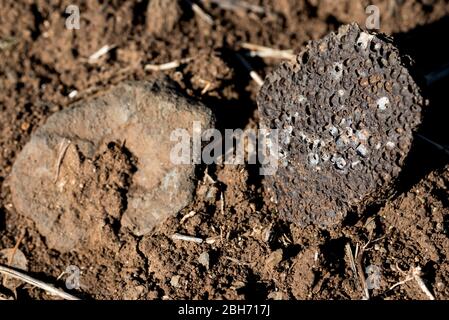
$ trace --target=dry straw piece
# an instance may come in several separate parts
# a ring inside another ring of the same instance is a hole
[[[401,59],[399,52],[390,39],[361,30],[356,24],[342,26],[337,33],[332,33],[319,41],[312,41],[294,62],[285,62],[267,77],[258,97],[258,103],[262,127],[280,130],[279,147],[279,163],[277,172],[264,180],[282,216],[302,226],[314,224],[322,228],[332,228],[341,224],[349,212],[360,213],[370,205],[387,197],[393,189],[394,184],[412,144],[413,134],[421,120],[421,111],[424,104],[420,89]]]

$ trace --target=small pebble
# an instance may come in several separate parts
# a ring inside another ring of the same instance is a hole
[[[202,265],[207,269],[209,269],[210,261],[209,253],[207,252],[203,252],[198,258],[198,262]]]

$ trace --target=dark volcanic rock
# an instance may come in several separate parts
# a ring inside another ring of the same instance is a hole
[[[265,182],[279,208],[280,214],[301,225],[314,224],[328,228],[341,222],[350,211],[360,212],[368,205],[385,197],[391,190],[411,146],[414,131],[421,121],[421,110],[424,103],[419,88],[402,62],[399,52],[390,40],[361,30],[356,24],[341,27],[336,34],[332,33],[321,40],[313,42],[298,56],[296,63],[284,63],[267,78],[258,98],[262,126],[270,128],[283,130],[280,139],[279,169],[275,175],[267,176]]]

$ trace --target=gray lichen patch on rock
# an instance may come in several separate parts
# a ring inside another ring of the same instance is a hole
[[[258,103],[262,127],[291,131],[289,140],[280,140],[280,154],[289,155],[280,162],[277,174],[266,177],[265,183],[283,216],[301,225],[316,224],[324,228],[331,228],[341,222],[350,210],[359,214],[370,204],[384,198],[391,190],[411,146],[414,131],[421,121],[421,110],[424,102],[418,86],[401,60],[399,52],[390,39],[361,30],[356,24],[341,27],[337,33],[333,33],[320,40],[311,42],[294,63],[288,62],[281,64],[266,80],[258,97]]]
[[[159,81],[149,82],[128,82],[113,88],[98,98],[80,103],[51,116],[43,126],[37,130],[15,161],[11,177],[11,189],[14,205],[21,214],[32,219],[40,233],[44,236],[50,248],[65,252],[83,245],[95,246],[99,241],[114,236],[119,229],[125,227],[137,235],[146,234],[162,221],[185,207],[192,200],[194,189],[194,165],[175,165],[170,160],[170,152],[175,142],[170,141],[171,132],[176,129],[185,129],[191,133],[193,122],[198,121],[204,129],[213,126],[213,118],[209,109],[180,95],[172,85]]]

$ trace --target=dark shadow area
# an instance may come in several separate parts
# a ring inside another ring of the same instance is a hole
[[[267,287],[266,283],[261,282],[259,276],[250,271],[247,280],[247,285],[241,289],[237,290],[238,294],[242,294],[245,296],[245,300],[250,301],[266,301],[270,288]]]
[[[444,232],[449,238],[449,215],[446,215],[444,218],[443,223]]]
[[[428,74],[448,65],[449,61],[449,42],[447,38],[449,31],[449,17],[445,17],[435,23],[418,27],[406,33],[394,34],[395,40],[402,53],[410,56],[415,62],[413,73],[423,90],[424,96],[429,100],[429,104],[425,109],[423,115],[423,121],[417,133],[439,144],[444,146],[449,144],[449,131],[447,122],[449,118],[449,105],[448,100],[449,76],[429,86],[425,84],[424,77]],[[449,156],[416,135],[411,149],[399,178],[398,191],[402,193],[407,191],[433,170],[444,167],[449,161]]]
[[[448,192],[446,189],[442,188],[435,188],[437,189],[433,190],[433,195],[440,201],[441,201],[444,207],[447,208],[449,207],[449,201]]]
[[[45,20],[42,14],[39,10],[39,8],[37,4],[33,3],[30,8],[30,10],[32,13],[34,17],[34,26],[33,30],[31,34],[32,39],[35,40],[40,36],[41,32],[40,27],[44,20]]]
[[[344,219],[342,223],[343,226],[351,226],[356,224],[361,218],[366,218],[364,217],[369,216],[370,210],[366,209],[368,210],[365,210],[365,214],[361,217],[354,211],[349,211]]]
[[[209,251],[209,260],[210,268],[213,268],[213,266],[217,265],[219,261],[221,253],[220,250],[216,249],[218,250],[213,250]]]
[[[37,280],[44,282],[57,288],[80,299],[85,300],[92,300],[91,296],[83,292],[83,293],[77,290],[70,290],[66,288],[65,280],[62,279],[56,280],[43,272],[36,273],[34,272],[26,272],[27,275]],[[23,300],[27,301],[28,300],[35,300],[36,297],[29,295],[30,291],[25,283],[25,285],[21,285],[17,287],[16,292],[18,301]],[[14,293],[8,289],[2,287],[2,293],[7,293],[7,296],[14,296]],[[36,289],[38,293],[38,291],[43,293],[46,292],[42,289]],[[19,272],[23,272],[23,271],[13,268]]]
[[[239,59],[235,51],[231,48],[222,48],[219,52],[220,56],[223,60],[234,72],[233,78],[228,80],[223,81],[222,87],[234,85],[238,94],[238,99],[225,99],[218,97],[205,96],[202,100],[213,112],[216,118],[216,123],[215,127],[222,133],[222,137],[224,137],[225,129],[244,129],[257,113],[257,105],[252,99],[251,95],[247,88],[253,80],[251,78],[248,71]],[[258,189],[262,184],[262,177],[259,171],[260,167],[259,164],[248,164],[248,159],[245,154],[245,164],[248,170],[248,184],[253,185]],[[265,64],[263,59],[251,58],[251,65],[254,70],[264,69]],[[225,145],[223,140],[222,147],[222,155],[226,154],[231,151],[225,149]],[[185,77],[188,82],[193,75],[186,74]],[[215,167],[209,173],[213,175]],[[245,57],[245,52],[238,53]],[[233,142],[235,147],[236,141]]]
[[[203,101],[207,106],[211,108],[216,116],[216,128],[222,131],[225,129],[245,128],[249,121],[253,116],[257,106],[251,98],[250,94],[246,89],[252,80],[249,75],[249,73],[241,63],[232,49],[223,48],[219,51],[220,57],[234,72],[234,77],[231,79],[223,81],[222,87],[226,87],[229,85],[234,85],[238,93],[239,97],[238,99],[225,99],[206,96],[204,97]],[[188,74],[184,76],[188,80],[189,75]]]
[[[0,231],[2,231],[6,229],[6,212],[4,208],[5,207],[0,207]]]
[[[283,254],[283,261],[294,257],[298,255],[302,249],[300,245],[296,244],[290,244],[286,245],[282,240],[282,236],[285,236],[291,240],[292,236],[289,223],[284,221],[279,221],[273,225],[270,237],[269,237],[268,241],[271,251],[275,251],[282,248]]]

